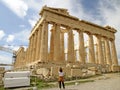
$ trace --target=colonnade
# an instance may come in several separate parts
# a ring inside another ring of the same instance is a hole
[[[44,20],[36,30],[31,36],[29,40],[29,46],[26,52],[26,63],[29,64],[37,61],[44,62],[50,62],[59,63],[67,62],[72,63],[76,62],[76,57],[75,51],[73,29],[69,27],[64,27],[66,31],[64,32],[64,29],[60,28],[62,27],[62,25],[54,23],[53,22],[52,27],[50,31],[51,32],[50,37],[50,45],[48,45],[48,30],[49,22],[48,22]],[[111,64],[118,65],[117,55],[116,54],[115,43],[113,39],[110,39],[106,37],[101,36],[103,35],[96,35],[91,33],[93,32],[85,32],[79,29],[80,30],[76,30],[79,36],[79,50],[78,48],[79,55],[79,62],[85,64],[83,63],[91,63],[102,64],[102,65],[106,64],[113,65]],[[88,36],[88,62],[87,62],[85,52],[84,37],[84,33],[86,33]],[[67,33],[68,34],[67,51],[67,60],[65,60],[65,45],[64,40],[65,38],[64,33]],[[96,49],[95,48],[94,40],[93,35],[97,38]],[[104,41],[104,46],[103,44]],[[97,56],[96,54],[97,51]],[[106,49],[103,49],[104,48]],[[104,54],[106,55],[103,55]]]
[[[107,28],[107,30],[103,27],[98,26],[91,24],[90,24],[92,28],[91,30],[86,30],[87,28],[86,28],[88,25],[88,28],[89,28],[89,24],[85,22],[82,21],[77,21],[79,20],[75,18],[70,16],[67,14],[67,17],[60,16],[62,21],[62,19],[67,18],[66,21],[63,22],[59,20],[55,19],[51,16],[51,18],[46,16],[48,18],[46,19],[44,18],[45,16],[39,20],[39,22],[34,28],[31,32],[31,34],[29,40],[29,45],[25,52],[24,59],[25,57],[25,63],[26,65],[31,64],[37,62],[46,62],[63,63],[67,62],[68,63],[76,63],[76,59],[77,55],[76,54],[74,37],[73,31],[75,31],[77,32],[79,36],[78,38],[79,38],[78,42],[79,46],[78,50],[79,54],[79,62],[83,64],[87,63],[91,63],[104,65],[108,64],[109,65],[118,65],[118,63],[115,45],[115,40],[114,35],[115,31],[109,31]],[[85,45],[84,34],[87,34],[88,38],[88,51],[87,57],[88,55],[88,62],[86,59],[86,52]],[[17,67],[18,64],[23,64],[21,59],[21,51],[17,56],[16,63],[15,61]],[[67,53],[65,53],[65,34],[66,32],[68,36],[67,41]],[[104,33],[101,32],[106,32],[108,31],[112,36],[112,38],[111,39],[109,35],[105,35]],[[97,40],[97,42],[95,45],[93,36],[95,36]],[[68,22],[69,21],[76,23],[74,25]],[[80,26],[82,27],[79,27],[78,22],[83,25]],[[97,26],[98,32],[97,30],[92,31],[92,29],[97,29],[96,28]],[[50,29],[49,25],[52,25],[51,30]],[[52,17],[54,21],[50,21]],[[63,9],[59,9],[62,11],[62,10],[64,11]],[[66,14],[64,14],[66,11],[62,15],[66,15]],[[58,16],[55,17],[58,18]],[[24,52],[23,49],[22,52]],[[66,24],[64,23],[67,22]],[[83,26],[86,25],[87,25],[87,26]],[[75,26],[76,24],[76,28]],[[49,33],[50,31],[50,35]],[[50,40],[49,38],[50,36]]]
[[[66,27],[68,36],[67,60],[65,60],[65,56],[64,37],[64,32],[61,31],[61,25],[59,24],[53,24],[51,31],[50,42],[50,48],[48,45],[48,27],[49,23],[47,21],[43,21],[43,22],[32,35],[29,40],[29,46],[26,51],[26,53],[24,57],[25,59],[23,64],[23,60],[21,61],[22,66],[24,64],[29,64],[37,61],[44,62],[54,62],[59,63],[67,62],[72,63],[76,62],[76,56],[74,47],[74,37],[72,28],[68,27]],[[100,35],[95,35],[97,39],[97,46],[95,50],[95,46],[93,36],[91,33],[87,33],[88,37],[88,63],[93,63],[105,65],[103,64],[113,65],[111,64],[118,65],[118,63],[115,46],[115,41],[113,40],[108,39],[107,37],[103,37]],[[77,30],[77,31],[79,35],[79,50],[78,48],[79,55],[79,59],[80,63],[87,63],[87,61],[85,55],[84,35],[84,33],[81,29]],[[21,57],[19,58],[19,56],[21,56],[21,54],[20,53],[18,57],[17,56],[18,60],[18,64],[19,63],[21,62],[19,60]],[[104,42],[105,45],[104,46],[102,42]],[[94,52],[97,52],[97,56],[96,58],[96,53]],[[50,49],[48,53],[48,51],[49,47]],[[103,55],[104,52],[105,51],[105,55]],[[104,47],[106,49],[104,50],[103,49]]]

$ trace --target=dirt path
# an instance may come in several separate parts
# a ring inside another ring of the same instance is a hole
[[[64,90],[120,90],[120,74],[115,74],[117,73],[113,74],[108,74],[104,76],[106,77],[102,76],[98,78],[93,79],[96,80],[94,82],[90,82],[84,83],[77,85],[66,86],[66,89]],[[50,89],[42,89],[45,90],[59,90],[59,88],[52,88]]]

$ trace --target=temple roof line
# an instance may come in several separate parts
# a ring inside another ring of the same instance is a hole
[[[90,25],[91,25],[104,29],[110,31],[114,33],[118,31],[117,30],[110,26],[108,26],[108,25],[104,27],[94,23],[88,21],[82,20],[79,21]]]
[[[78,20],[80,19],[74,16],[69,15],[69,13],[67,9],[57,8],[53,8],[45,6],[44,6],[40,12],[39,15],[40,13],[41,17],[44,10],[49,11],[56,14],[65,16],[66,17],[72,18],[73,19]]]
[[[62,16],[70,18],[82,23],[94,26],[100,28],[101,28],[108,31],[115,33],[118,31],[112,27],[108,26],[106,26],[104,27],[99,25],[85,20],[81,20],[78,18],[74,16],[69,15],[68,9],[60,8],[56,8],[44,6],[41,10],[39,14],[42,16],[43,12],[44,11],[48,11]],[[39,19],[33,28],[31,32],[30,38],[31,36],[38,27],[41,22],[42,24],[42,22],[44,18],[45,17],[43,17]]]

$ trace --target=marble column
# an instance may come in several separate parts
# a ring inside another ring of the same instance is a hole
[[[49,60],[52,61],[53,61],[54,57],[54,44],[55,32],[55,26],[52,26],[51,32],[50,43],[50,49]]]
[[[60,24],[55,24],[55,32],[54,36],[55,34],[54,41],[54,61],[60,62],[60,51],[61,53],[60,44]]]
[[[105,40],[102,38],[103,39],[102,42],[103,54],[104,65],[105,64],[107,64],[106,59],[105,46]]]
[[[33,55],[34,53],[33,57],[33,61],[36,61],[36,56],[37,44],[37,35],[38,37],[37,33],[38,35],[38,30],[35,31],[34,42],[34,47],[33,51],[34,49],[33,53],[34,51]]]
[[[71,28],[69,28],[68,37],[68,52],[67,56],[68,54],[68,58],[67,62],[75,62],[74,47],[74,41],[73,32]]]
[[[95,63],[98,64],[99,63],[98,60],[98,44],[96,44],[95,47]]]
[[[59,58],[61,58],[61,62],[64,62],[65,61],[65,57],[64,48],[64,33],[61,32],[60,35],[60,43],[61,55],[60,53],[61,57]]]
[[[85,52],[84,41],[83,32],[81,31],[77,32],[79,33],[79,53],[80,61],[81,63],[85,63]]]
[[[37,37],[36,50],[36,60],[39,60],[39,55],[40,47],[41,35],[41,27],[43,26],[40,25],[37,30],[38,30],[37,33]]]
[[[36,60],[38,60],[38,56],[39,48],[39,41],[40,37],[39,39],[40,31],[38,27],[37,31],[36,36],[37,34],[36,40],[37,38],[36,43],[36,50],[35,54],[36,52],[35,59]]]
[[[65,52],[65,61],[66,63],[68,56],[67,58],[68,55],[67,54],[69,53]]]
[[[41,43],[40,56],[40,61],[43,62],[47,62],[48,60],[48,22],[47,21],[43,21],[42,31],[41,38]]]
[[[40,29],[41,24],[36,31],[36,38],[35,43],[36,41],[35,48],[35,61],[38,61],[39,59],[39,55],[40,45],[41,37],[40,39],[41,34],[40,36],[41,32],[40,33],[41,27]]]
[[[111,58],[110,47],[108,38],[105,38],[105,47],[106,59],[107,64],[111,65],[112,63]]]
[[[29,63],[29,47],[27,50],[27,66]]]
[[[25,60],[27,66],[28,63],[28,49],[27,47],[25,54]]]
[[[38,29],[38,42],[37,40],[38,44],[38,49],[37,54],[38,52],[37,59],[38,60],[40,60],[40,56],[41,44],[42,32],[42,25],[40,25]]]
[[[77,50],[78,52],[77,48],[76,50],[74,50],[75,61],[79,60],[78,59],[77,55],[78,56]]]
[[[30,62],[30,39],[29,41],[28,52],[28,65]]]
[[[32,39],[32,63],[34,60],[34,55],[35,51],[34,51],[35,39],[35,34],[33,34]]]
[[[30,51],[29,54],[29,63],[33,62],[32,61],[32,37],[34,36],[31,36],[30,39],[30,47],[29,45],[30,50],[28,51]]]
[[[95,55],[94,48],[93,35],[92,34],[88,34],[89,38],[89,63],[95,63]]]
[[[118,65],[117,52],[116,53],[115,41],[113,39],[111,42],[111,46],[112,58],[112,64],[114,65]]]
[[[98,63],[103,65],[104,64],[103,51],[102,47],[101,36],[97,35],[97,37],[96,35],[97,39],[98,51]]]

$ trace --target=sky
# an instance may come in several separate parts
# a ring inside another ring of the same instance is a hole
[[[37,20],[40,18],[39,13],[42,7],[45,5],[50,6],[48,7],[65,8],[69,10],[70,15],[77,17],[80,19],[88,21],[103,26],[109,25],[117,30],[117,33],[115,34],[116,40],[115,40],[117,52],[117,55],[120,62],[120,59],[120,17],[120,9],[119,11],[120,5],[120,0],[0,0],[0,46],[1,46],[15,50],[16,50],[21,46],[27,47],[29,42],[28,39],[29,39],[29,35]],[[0,51],[0,63],[11,63],[12,61],[12,54],[11,54],[7,52]]]

